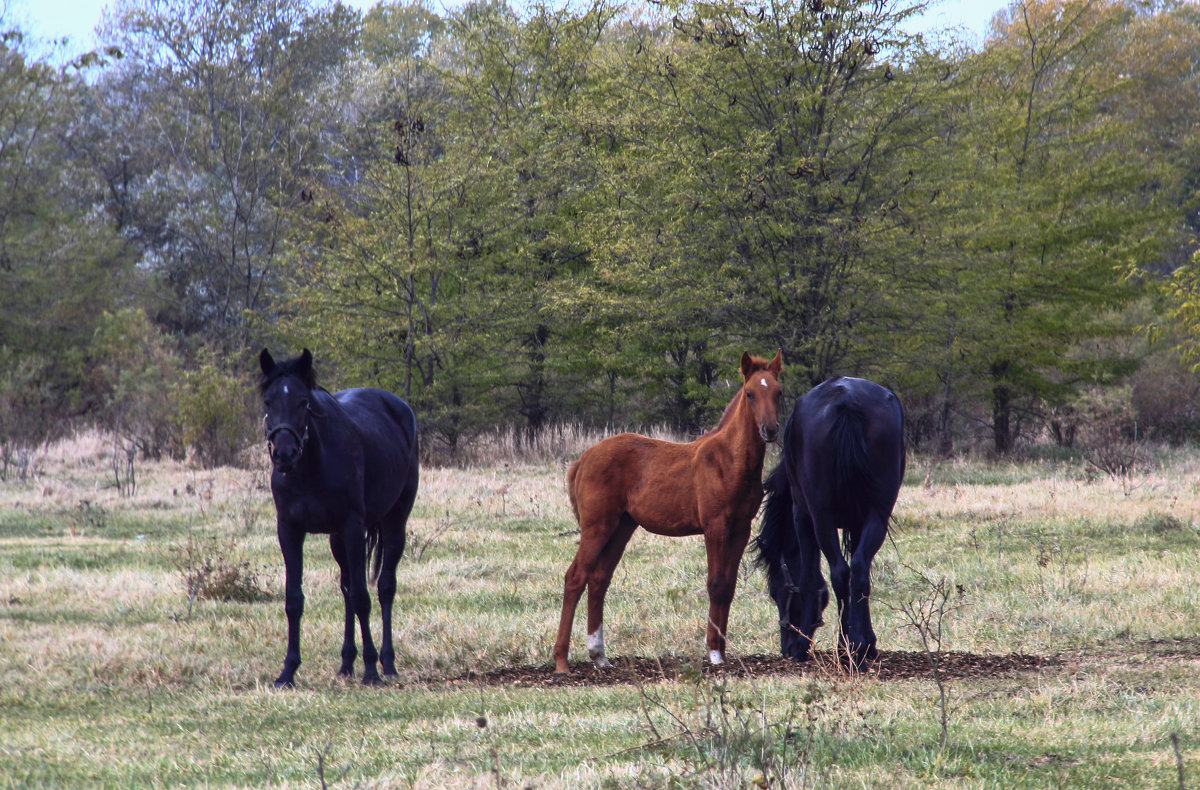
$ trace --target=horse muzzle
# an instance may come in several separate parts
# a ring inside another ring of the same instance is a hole
[[[290,471],[295,467],[301,456],[300,448],[296,447],[292,447],[282,451],[274,447],[270,455],[273,466],[278,470],[284,472]]]
[[[282,424],[269,431],[267,438],[271,461],[275,468],[286,473],[295,467],[303,452],[304,442],[304,437],[290,425]]]
[[[777,425],[775,426],[760,426],[759,431],[761,437],[765,442],[770,443],[774,442],[778,438],[779,430]]]

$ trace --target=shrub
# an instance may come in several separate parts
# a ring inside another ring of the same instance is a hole
[[[29,459],[33,447],[47,435],[46,418],[52,410],[52,400],[45,381],[49,364],[34,356],[19,357],[5,348],[0,348],[0,481],[5,481],[14,473],[18,479],[25,479],[29,470]]]
[[[179,359],[168,340],[142,310],[128,308],[102,314],[87,352],[82,371],[85,393],[102,403],[101,422],[115,435],[114,454],[122,449],[131,459],[140,452],[143,458],[158,459],[175,445],[172,422],[171,388],[178,375]]]
[[[1188,369],[1174,355],[1158,354],[1147,360],[1134,378],[1131,399],[1134,412],[1140,429],[1153,438],[1173,444],[1180,444],[1196,437],[1200,430],[1200,376]]]
[[[177,395],[177,418],[183,442],[193,453],[196,460],[206,469],[221,466],[239,466],[242,460],[241,449],[252,440],[253,434],[248,400],[250,391],[241,377],[229,375],[211,361],[203,364],[199,369],[185,374]]]
[[[256,602],[269,600],[273,597],[266,586],[264,570],[239,557],[232,541],[224,546],[215,540],[207,543],[198,540],[190,531],[186,542],[174,549],[177,570],[183,580],[188,598],[189,618],[195,600],[200,599],[245,602]]]

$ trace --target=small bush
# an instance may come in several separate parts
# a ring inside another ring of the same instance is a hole
[[[1159,354],[1146,361],[1133,380],[1131,403],[1139,426],[1144,433],[1156,439],[1173,444],[1179,444],[1196,438],[1200,433],[1200,375],[1186,368],[1177,357]]]
[[[186,373],[177,396],[178,420],[183,440],[203,468],[239,465],[242,459],[241,450],[253,439],[249,407],[247,400],[249,389],[242,378],[230,375],[211,362],[202,365],[199,370]]]
[[[0,481],[5,481],[13,476],[22,481],[29,477],[32,448],[49,435],[48,421],[55,408],[49,385],[50,363],[34,355],[19,356],[0,346]]]
[[[1134,531],[1159,535],[1184,530],[1185,524],[1180,519],[1171,514],[1154,511],[1141,515],[1134,524]]]
[[[232,542],[223,546],[215,541],[205,544],[189,533],[187,542],[175,548],[176,567],[184,583],[188,598],[189,618],[196,599],[244,602],[250,603],[270,600],[274,597],[267,588],[264,569],[238,556]]]
[[[85,498],[72,510],[68,514],[70,534],[74,535],[93,534],[106,528],[109,522],[109,515],[107,510],[101,506],[93,503]]]

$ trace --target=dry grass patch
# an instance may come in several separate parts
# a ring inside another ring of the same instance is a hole
[[[136,495],[122,498],[108,479],[108,444],[83,434],[73,442],[39,449],[33,479],[0,485],[0,785],[319,787],[318,760],[330,787],[465,787],[747,787],[770,750],[793,755],[792,769],[771,787],[1177,786],[1170,735],[1176,732],[1189,780],[1200,774],[1200,657],[1193,637],[1200,618],[1200,455],[1164,454],[1149,473],[1115,479],[1070,463],[911,465],[892,534],[875,561],[873,613],[882,651],[922,650],[898,605],[941,581],[958,596],[944,623],[943,649],[994,657],[1020,652],[1062,657],[1037,672],[950,680],[947,690],[948,742],[941,744],[936,687],[929,681],[844,676],[833,666],[811,674],[731,678],[697,673],[651,684],[507,688],[448,680],[500,668],[551,668],[550,652],[561,603],[562,579],[579,539],[564,488],[565,469],[575,453],[561,436],[532,461],[527,447],[493,448],[466,468],[424,467],[405,558],[399,566],[395,621],[400,682],[374,691],[337,678],[343,605],[327,540],[315,535],[306,543],[300,688],[288,694],[267,690],[282,661],[286,628],[281,600],[192,599],[178,557],[188,545],[221,547],[228,565],[261,568],[263,589],[277,597],[283,578],[262,450],[256,468],[201,471],[173,462],[141,465]],[[610,655],[702,663],[705,598],[703,541],[652,536],[636,534],[613,580],[605,612]],[[744,561],[731,616],[730,659],[776,653],[778,622],[761,574]],[[815,646],[826,655],[835,643],[833,608]],[[576,623],[572,660],[585,659],[582,611]]]

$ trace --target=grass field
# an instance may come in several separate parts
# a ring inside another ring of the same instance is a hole
[[[108,445],[100,436],[84,435],[40,451],[28,480],[0,482],[0,787],[488,787],[502,788],[778,787],[1198,787],[1200,771],[1200,453],[1159,451],[1135,472],[1115,479],[1076,459],[1010,463],[911,461],[891,534],[875,565],[873,611],[883,657],[877,670],[851,677],[828,658],[835,637],[828,625],[819,632],[819,661],[796,669],[777,662],[777,615],[760,573],[746,560],[731,617],[729,672],[704,670],[704,561],[701,541],[636,535],[612,583],[605,627],[610,657],[626,659],[605,674],[580,666],[572,683],[552,682],[550,650],[576,534],[562,483],[569,452],[538,462],[499,457],[471,468],[425,468],[400,574],[396,619],[398,680],[372,689],[336,678],[343,608],[326,540],[315,535],[306,547],[303,661],[294,691],[271,689],[284,653],[282,578],[265,467],[203,471],[177,463],[142,464],[135,495],[121,498],[110,483]],[[581,611],[573,637],[572,661],[586,659]]]

